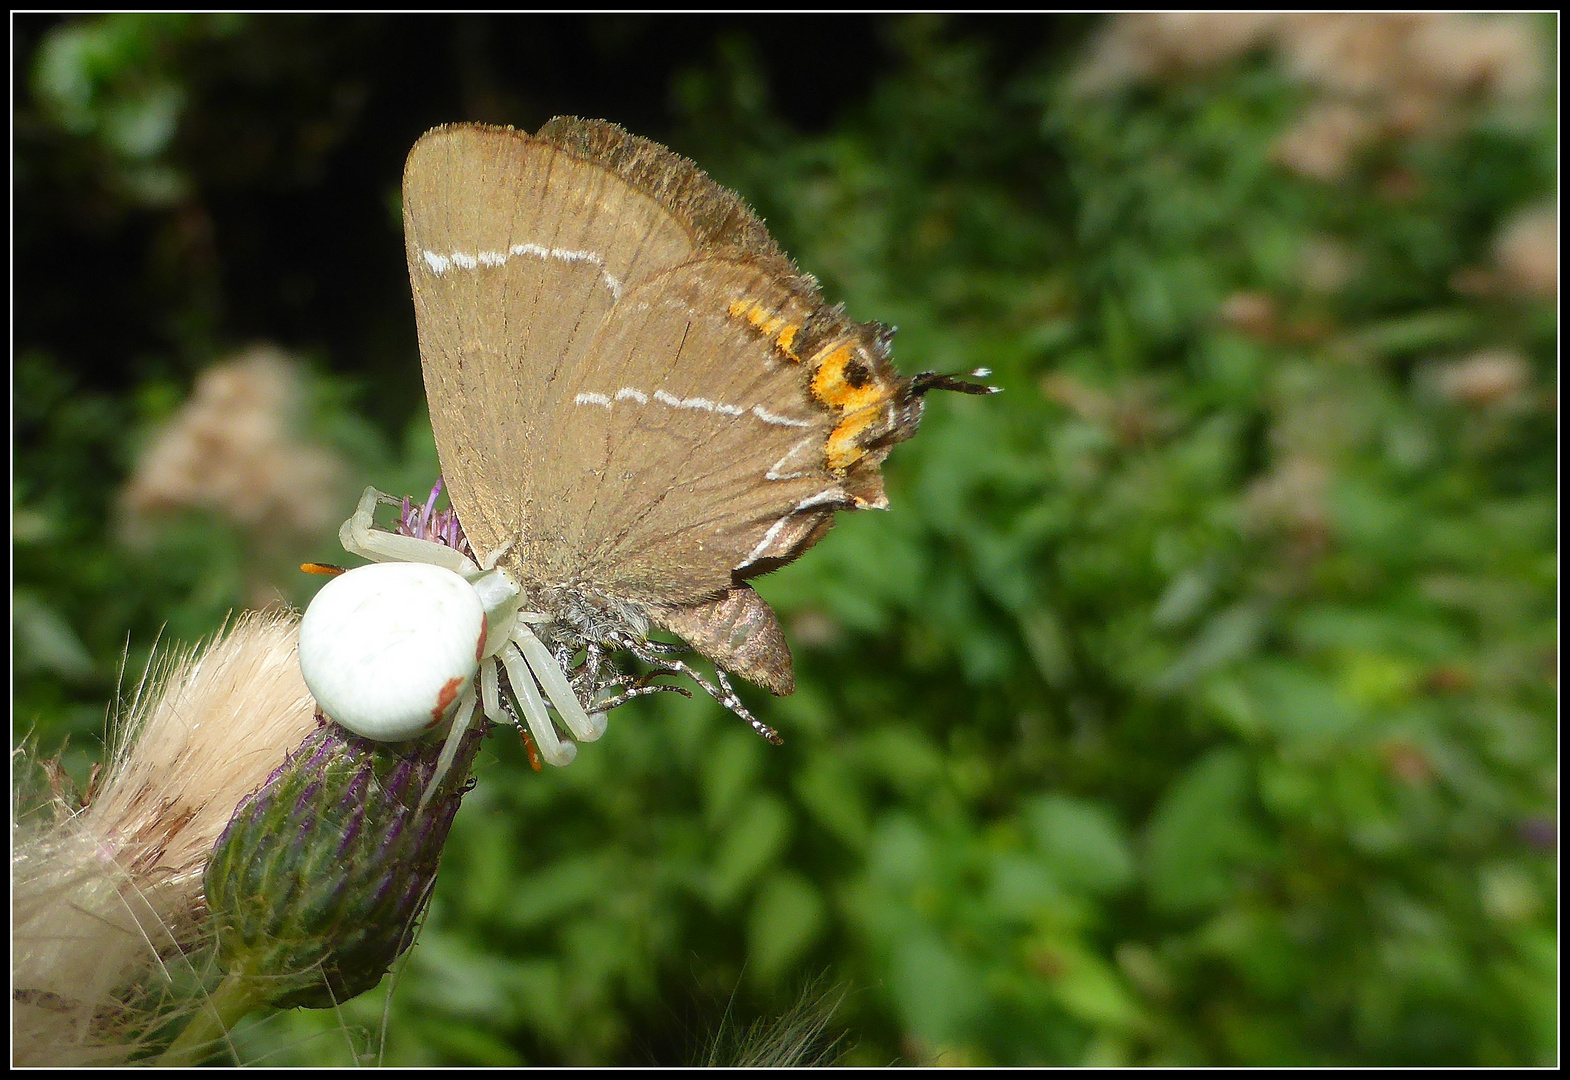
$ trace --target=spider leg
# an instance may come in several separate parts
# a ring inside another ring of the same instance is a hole
[[[499,692],[499,676],[495,659],[488,658],[481,663],[480,679],[482,704],[485,715],[493,723],[499,725],[510,723],[514,727],[519,726],[516,717],[511,715],[510,704],[504,715],[502,698]]]
[[[423,810],[452,766],[464,737],[471,725],[477,701],[472,682],[460,698],[449,732],[438,759],[434,773],[425,787],[416,810],[417,814]]]
[[[488,571],[494,569],[500,560],[514,545],[516,538],[510,539],[483,559],[481,570]]]
[[[500,710],[505,713],[506,719],[496,718],[494,722],[510,724],[518,733],[525,747],[531,767],[537,772],[542,770],[542,760],[534,740],[531,736],[527,727],[519,718],[513,703],[515,696],[511,690],[510,683],[505,673],[499,671],[500,661],[497,657],[490,665],[493,682],[499,682],[506,690],[498,694]]]
[[[572,741],[559,739],[528,663],[516,645],[509,643],[500,650],[499,655],[506,669],[510,683],[524,712],[531,733],[543,757],[548,763],[560,767],[569,764],[576,757],[577,747]]]
[[[342,524],[339,533],[340,543],[347,552],[377,562],[397,561],[427,563],[444,567],[467,577],[477,575],[478,569],[473,562],[457,550],[435,542],[396,534],[374,527],[374,511],[381,502],[401,506],[401,502],[371,487],[367,487],[353,515]]]
[[[736,695],[722,669],[716,667],[716,676],[720,686],[716,687],[685,662],[661,654],[658,650],[649,648],[653,643],[636,640],[629,635],[618,634],[613,642],[646,663],[665,668],[671,673],[679,672],[690,678],[727,710],[747,721],[754,731],[775,745],[783,744],[783,739],[777,732],[754,717]]]
[[[562,666],[526,624],[520,621],[515,624],[512,640],[560,716],[568,728],[579,741],[592,741],[604,734],[606,723],[604,715],[597,712],[592,719],[571,688]]]

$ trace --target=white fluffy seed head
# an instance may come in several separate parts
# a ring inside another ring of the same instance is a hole
[[[356,734],[384,742],[414,738],[438,726],[471,683],[477,670],[486,631],[485,613],[475,589],[459,575],[444,568],[422,563],[378,563],[347,571],[324,586],[309,605],[299,627],[299,656],[303,679],[324,713]]]

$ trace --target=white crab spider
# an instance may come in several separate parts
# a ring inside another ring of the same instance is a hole
[[[573,692],[566,671],[529,627],[546,617],[523,609],[520,587],[497,562],[506,548],[487,555],[483,568],[453,547],[372,527],[378,502],[399,502],[369,486],[339,533],[344,550],[378,564],[347,571],[319,590],[301,621],[299,643],[301,670],[308,688],[327,715],[352,732],[379,741],[415,738],[441,724],[454,700],[457,706],[430,790],[449,769],[478,702],[492,723],[513,724],[500,699],[498,665],[505,669],[541,757],[554,766],[566,766],[578,750],[572,739],[558,737],[546,700],[574,738],[586,742],[600,738],[607,726],[604,712],[588,713]]]

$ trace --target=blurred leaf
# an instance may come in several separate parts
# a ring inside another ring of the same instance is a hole
[[[1195,762],[1172,784],[1152,814],[1146,837],[1146,859],[1151,898],[1158,907],[1179,914],[1215,906],[1229,897],[1239,885],[1239,871],[1262,856],[1262,841],[1248,819],[1249,765],[1241,751],[1221,747]]]
[[[977,973],[943,941],[929,934],[921,934],[897,945],[890,966],[890,991],[904,1027],[930,1044],[962,1042],[969,1026],[981,1013],[985,1006],[983,987]]]
[[[601,860],[585,855],[565,859],[549,867],[531,870],[526,880],[513,882],[497,915],[501,924],[514,929],[533,928],[571,913],[590,909],[594,900],[604,894],[607,884]]]
[[[15,635],[16,661],[22,667],[42,668],[74,682],[91,677],[95,669],[93,659],[77,635],[66,621],[30,590],[13,590],[13,631]]]
[[[1340,738],[1352,730],[1358,721],[1357,713],[1335,688],[1304,666],[1276,661],[1258,663],[1244,678],[1254,697],[1256,710],[1265,727],[1290,744],[1305,746],[1326,744]]]
[[[741,893],[777,856],[788,841],[791,829],[791,814],[783,802],[772,794],[752,795],[730,819],[722,836],[711,873],[711,891],[717,905],[725,906],[735,902]]]
[[[1056,999],[1073,1016],[1095,1026],[1126,1030],[1136,1027],[1140,1020],[1140,1010],[1113,969],[1099,958],[1075,944],[1055,939],[1044,939],[1032,943],[1032,964],[1051,981]]]
[[[798,774],[794,782],[796,792],[804,807],[814,820],[842,842],[858,850],[866,844],[870,828],[870,817],[854,771],[839,754],[832,751],[815,755]]]
[[[1208,622],[1180,657],[1156,681],[1156,688],[1165,691],[1181,689],[1201,675],[1248,655],[1256,646],[1265,626],[1265,614],[1256,603],[1243,603],[1221,612]]]
[[[801,875],[786,871],[774,874],[760,886],[749,917],[748,934],[749,975],[766,985],[775,982],[795,965],[822,935],[826,921],[826,908],[818,890]]]
[[[1133,879],[1134,860],[1128,842],[1116,820],[1104,805],[1049,794],[1026,806],[1021,814],[1031,831],[1037,847],[1058,880],[1067,887],[1097,893],[1118,891]]]
[[[740,800],[753,790],[762,761],[764,743],[749,731],[734,729],[727,731],[716,741],[705,760],[705,791],[708,817],[711,824],[718,826],[730,820]]]
[[[1072,925],[1084,921],[1084,907],[1064,892],[1063,885],[1051,868],[1040,860],[1003,854],[995,861],[988,899],[989,907],[1006,918],[1015,918],[1054,925]]]

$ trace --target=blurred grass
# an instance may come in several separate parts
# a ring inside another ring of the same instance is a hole
[[[1264,55],[1091,98],[1068,92],[1079,25],[1023,21],[1007,65],[998,29],[917,17],[880,23],[888,69],[823,131],[803,132],[774,106],[763,39],[739,29],[670,80],[667,140],[755,202],[787,249],[857,316],[896,323],[903,369],[993,367],[1001,397],[933,400],[920,436],[890,457],[891,514],[848,516],[811,555],[758,584],[783,617],[799,663],[796,696],[754,705],[788,740],[773,750],[707,702],[660,698],[630,707],[570,769],[533,774],[519,745],[495,738],[455,829],[426,927],[397,984],[382,1045],[384,988],[332,1012],[261,1018],[236,1034],[249,1061],[339,1063],[352,1051],[397,1064],[589,1064],[697,1060],[721,1026],[784,1015],[820,972],[850,988],[829,1030],[849,1029],[847,1061],[1027,1064],[1548,1064],[1557,1060],[1556,323],[1552,299],[1456,287],[1458,272],[1491,265],[1493,239],[1514,213],[1555,193],[1557,133],[1546,96],[1524,120],[1469,107],[1443,135],[1381,141],[1335,182],[1298,178],[1275,160],[1278,136],[1305,107],[1305,90]],[[352,462],[355,483],[423,494],[438,468],[419,402],[381,397],[419,386],[401,264],[364,286],[387,313],[293,340],[245,293],[280,288],[246,262],[245,199],[310,202],[379,124],[405,147],[431,117],[388,109],[390,73],[353,52],[390,36],[389,22],[115,15],[28,26],[17,121],[18,267],[74,231],[131,258],[101,274],[106,298],[56,282],[18,332],[13,508],[15,733],[71,745],[82,777],[122,662],[137,673],[157,638],[192,641],[245,601],[251,548],[233,523],[188,514],[141,552],[115,540],[113,496],[197,369],[260,331],[301,346],[314,363],[305,428]],[[1493,348],[1525,365],[1494,397],[1439,392],[1447,366]],[[123,358],[84,326],[94,305],[143,310]],[[363,249],[398,259],[397,217],[382,202],[356,223]],[[1331,239],[1347,267],[1332,289],[1305,284],[1305,257]],[[241,159],[215,139],[242,83]],[[333,558],[330,535],[302,545],[299,558]],[[374,189],[396,204],[396,157]],[[297,604],[311,583],[278,580]]]

